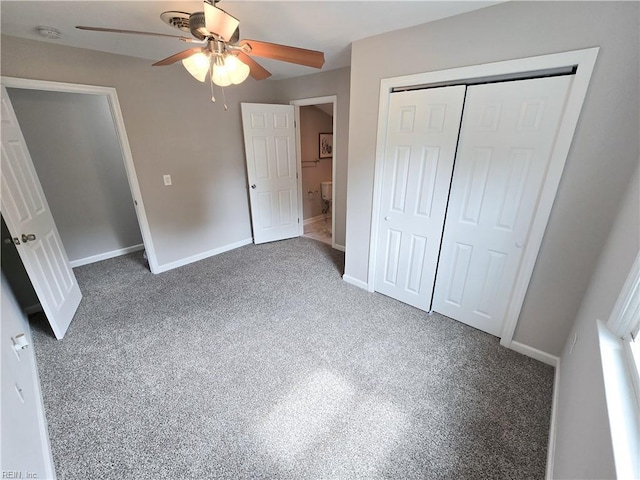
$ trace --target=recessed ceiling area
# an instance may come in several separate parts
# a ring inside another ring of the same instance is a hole
[[[422,24],[501,3],[496,1],[246,1],[223,0],[216,5],[240,20],[240,37],[324,51],[326,62],[322,70],[329,70],[350,65],[350,46],[353,41],[383,33]],[[166,24],[160,17],[163,12],[175,10],[190,13],[203,10],[202,1],[7,1],[3,0],[0,4],[2,34],[146,59],[152,63],[185,49],[190,46],[176,39],[136,35],[81,31],[74,27],[80,25],[142,31],[173,35],[185,35],[181,31]],[[313,68],[260,58],[260,63],[273,74],[272,79],[279,79],[316,73]],[[52,40],[39,36],[37,26],[52,27],[60,31],[60,38]]]

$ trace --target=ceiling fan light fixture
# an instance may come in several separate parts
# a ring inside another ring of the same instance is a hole
[[[227,66],[223,57],[224,56],[216,56],[213,65],[211,79],[213,83],[221,87],[225,87],[231,85],[232,83]]]
[[[203,10],[192,13],[177,11],[166,11],[161,14],[161,19],[170,26],[183,31],[189,31],[194,38],[169,34],[101,27],[77,26],[77,29],[90,31],[175,38],[184,42],[205,44],[205,46],[186,49],[154,63],[153,66],[166,66],[181,62],[190,75],[200,82],[205,83],[209,77],[212,94],[214,84],[221,87],[241,84],[250,76],[256,80],[264,80],[272,74],[251,57],[257,56],[321,69],[324,63],[324,52],[254,40],[240,40],[239,20],[215,5],[221,0],[203,0]],[[42,35],[51,38],[58,38],[61,32],[53,27],[39,26],[36,30]]]
[[[250,67],[244,63],[234,55],[228,55],[225,59],[225,63],[231,82],[235,85],[241,84],[243,82],[247,79],[250,73]]]
[[[210,54],[204,52],[200,52],[190,56],[182,61],[182,63],[186,70],[195,78],[200,82],[204,82],[209,71],[210,65]]]

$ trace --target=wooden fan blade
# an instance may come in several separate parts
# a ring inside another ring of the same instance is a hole
[[[250,55],[278,60],[317,68],[321,68],[324,64],[324,53],[319,51],[310,50],[278,44],[245,39],[240,41],[238,44],[240,47],[249,46],[251,51],[244,51]]]
[[[250,74],[254,79],[258,80],[262,80],[267,78],[271,76],[271,73],[268,71],[257,62],[247,55],[241,52],[236,52],[238,53],[234,53],[238,58],[250,68]]]
[[[75,28],[82,30],[101,32],[111,33],[132,34],[139,35],[156,36],[161,37],[176,38],[185,42],[200,42],[192,38],[167,34],[148,32],[128,30],[115,29],[109,28],[96,27],[84,26],[76,26]]]
[[[239,20],[229,14],[223,10],[204,0],[205,27],[209,32],[214,33],[223,38],[225,42],[229,42],[240,23]]]
[[[170,65],[177,62],[189,57],[197,53],[202,51],[202,48],[192,48],[178,53],[164,59],[153,64],[153,66],[163,66]]]

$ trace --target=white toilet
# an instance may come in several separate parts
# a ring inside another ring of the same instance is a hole
[[[325,206],[323,209],[323,214],[331,213],[332,191],[332,181],[322,181],[321,184],[321,197],[323,202]]]

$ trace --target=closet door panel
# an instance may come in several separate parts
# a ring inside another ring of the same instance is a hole
[[[457,155],[445,225],[433,303],[434,310],[494,335],[500,335],[505,314],[537,204],[544,182],[572,76],[557,77],[480,85],[468,87]]]
[[[391,94],[383,171],[380,217],[377,239],[375,290],[426,311],[430,308],[444,219],[466,86],[455,86]]]

